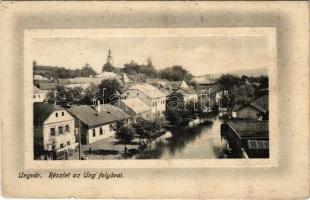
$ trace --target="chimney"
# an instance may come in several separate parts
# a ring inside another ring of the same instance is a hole
[[[96,109],[99,113],[101,110],[101,105],[99,100],[97,100]]]

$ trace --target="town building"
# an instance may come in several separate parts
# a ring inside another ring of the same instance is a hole
[[[141,117],[145,119],[150,119],[152,116],[152,108],[148,105],[142,101],[138,98],[130,98],[128,99],[122,99],[120,102],[119,107],[123,110],[129,115],[134,118]]]
[[[134,85],[134,81],[130,79],[126,73],[123,73],[121,76],[121,81],[124,83],[122,84],[124,88],[127,88],[133,85]]]
[[[52,82],[48,81],[34,81],[34,85],[38,87],[39,89],[43,90],[48,91],[48,92],[56,89],[57,87],[57,83]]]
[[[153,86],[149,84],[145,83],[141,84],[137,84],[128,88],[121,96],[122,99],[138,98],[143,102],[149,106],[150,106],[153,114],[160,114],[160,115],[164,113],[166,109],[166,95],[162,92]]]
[[[195,82],[198,85],[203,87],[204,86],[212,86],[216,84],[216,77],[211,75],[203,75],[199,76],[196,76],[191,79],[191,82]]]
[[[49,80],[49,79],[41,75],[36,75],[38,74],[34,75],[33,76],[33,80]]]
[[[228,144],[228,148],[230,151],[230,158],[269,158],[269,121],[245,120],[231,120],[221,125],[221,135],[227,140]]]
[[[269,94],[262,96],[254,101],[248,104],[235,108],[232,113],[232,117],[238,119],[250,119],[263,120],[267,120],[269,119],[268,114],[269,116],[269,102],[268,100]]]
[[[81,84],[75,83],[77,84],[70,84],[64,85],[64,87],[72,89],[78,87],[82,88],[83,90],[83,91],[87,89],[87,88],[91,86],[91,83],[85,83]]]
[[[76,148],[78,143],[77,142],[74,130],[75,125],[74,118],[63,108],[59,106],[52,104],[39,102],[35,102],[33,105],[34,145],[34,159],[64,159],[68,158],[68,155],[73,152]]]
[[[168,95],[167,99],[168,98],[169,99],[173,96],[177,96],[181,97],[184,102],[187,103],[192,101],[197,102],[198,102],[198,93],[197,95],[196,91],[188,89],[181,89],[181,88],[177,90]]]
[[[80,132],[81,138],[81,143],[82,145],[86,144],[90,144],[95,142],[109,137],[114,136],[115,132],[114,128],[117,121],[127,120],[131,117],[120,108],[109,104],[100,105],[98,102],[96,106],[90,106],[84,105],[71,107],[68,111],[74,116],[77,132]]]
[[[95,76],[98,78],[109,79],[114,79],[121,78],[120,76],[113,72],[111,72],[103,71],[103,72]]]
[[[40,89],[34,85],[33,86],[33,102],[43,102],[46,98],[47,92],[45,91]]]

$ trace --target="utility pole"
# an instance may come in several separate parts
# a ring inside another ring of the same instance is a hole
[[[211,88],[208,89],[209,95],[208,94],[209,98],[209,110],[211,107],[211,103],[210,90]]]
[[[81,160],[81,126],[80,128],[81,124],[79,119],[79,129],[78,127],[79,137],[78,135],[79,139],[79,160]]]

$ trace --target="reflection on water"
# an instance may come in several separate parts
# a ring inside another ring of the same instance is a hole
[[[168,138],[160,138],[157,142],[153,143],[151,149],[146,150],[135,157],[141,159],[176,159],[215,158],[221,158],[223,153],[223,149],[225,146],[225,140],[221,141],[220,133],[220,129],[221,121],[218,117],[208,119],[213,122],[209,124],[200,125],[194,128],[189,129],[181,128],[171,131],[173,136]]]

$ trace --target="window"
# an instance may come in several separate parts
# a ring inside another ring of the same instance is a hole
[[[109,130],[112,131],[113,131],[113,124],[110,124],[109,126]]]
[[[92,129],[93,133],[93,137],[97,136],[96,135],[96,130],[94,129]]]
[[[55,136],[55,128],[50,128],[50,134],[51,136]]]
[[[38,95],[38,98],[40,98],[40,95]]]
[[[63,127],[61,126],[57,128],[59,129],[58,130],[59,134],[63,134],[64,132],[63,131]]]
[[[100,127],[100,135],[104,134],[103,133],[102,127]]]
[[[70,132],[70,128],[69,125],[66,125],[65,127],[65,131],[68,132]]]
[[[62,142],[60,145],[60,148],[64,148],[64,144]]]
[[[33,95],[34,99],[36,99],[36,95]]]
[[[64,112],[62,112],[62,116],[64,116]]]
[[[58,117],[58,113],[56,111],[55,116]]]
[[[137,96],[139,96],[139,93],[137,91]]]
[[[67,141],[67,146],[70,146],[70,141]]]

